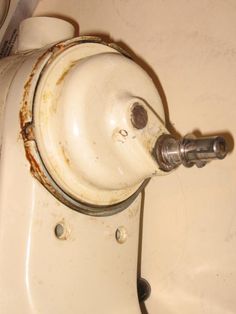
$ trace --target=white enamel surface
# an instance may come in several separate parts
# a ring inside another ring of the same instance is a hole
[[[183,135],[198,128],[203,134],[229,131],[235,138],[236,130],[235,82],[236,72],[235,52],[236,48],[236,6],[235,1],[188,0],[172,1],[151,0],[147,1],[136,0],[120,1],[95,0],[91,3],[84,0],[79,1],[45,0],[40,2],[35,14],[45,14],[50,13],[65,14],[78,22],[82,33],[100,33],[122,42],[129,46],[140,58],[141,63],[145,62],[159,77],[166,95],[171,120],[178,131]],[[236,255],[235,251],[236,241],[236,195],[235,191],[236,181],[236,158],[235,151],[223,161],[216,161],[201,169],[180,169],[171,175],[153,179],[147,189],[145,201],[142,273],[152,284],[152,294],[146,304],[149,314],[197,314],[201,313],[214,314],[232,314],[236,312]]]
[[[62,314],[67,313],[102,314],[119,313],[136,314],[140,313],[136,287],[139,219],[141,196],[125,211],[117,215],[104,218],[94,218],[77,213],[58,202],[30,173],[30,166],[26,158],[23,144],[20,133],[19,112],[25,84],[38,58],[42,55],[43,51],[17,59],[18,66],[14,56],[8,59],[10,65],[14,65],[17,72],[10,71],[1,76],[1,82],[11,82],[10,91],[1,90],[7,94],[3,130],[0,165],[0,247],[2,253],[0,257],[0,312],[4,314],[14,313],[35,314],[42,313],[46,314],[57,313]],[[55,227],[58,223],[62,223],[67,231],[67,238],[62,240],[56,238],[54,231]],[[127,232],[127,240],[121,244],[116,241],[115,235],[118,227],[123,227]],[[5,67],[6,60],[0,63],[0,73]]]
[[[37,144],[44,163],[49,173],[57,183],[66,193],[83,202],[100,205],[107,205],[120,202],[134,193],[146,178],[150,177],[154,174],[162,174],[151,154],[157,138],[165,131],[163,124],[164,114],[161,101],[154,84],[145,71],[128,58],[122,55],[115,50],[100,44],[86,43],[68,50],[57,58],[50,66],[42,76],[35,99],[34,118]],[[141,130],[135,129],[131,122],[131,110],[133,106],[137,102],[145,108],[148,114],[148,122],[145,128]]]
[[[24,51],[28,50],[41,48],[47,45],[64,40],[68,39],[73,37],[75,31],[73,25],[66,21],[57,18],[47,17],[36,17],[32,18],[28,18],[22,21],[19,28],[19,33],[17,43],[17,51]]]
[[[2,142],[4,118],[6,101],[9,90],[9,88],[11,84],[15,74],[20,66],[23,62],[24,60],[25,59],[19,56],[15,56],[10,59],[11,60],[5,59],[1,60],[0,77],[1,84],[0,103],[0,148],[2,144]],[[7,75],[8,79],[4,79]]]
[[[1,173],[0,180],[0,237],[1,254],[0,263],[0,279],[1,313],[15,313],[16,311],[24,313],[29,313],[29,309],[30,303],[28,299],[28,293],[30,293],[28,285],[28,272],[27,257],[31,235],[30,231],[31,219],[31,212],[34,206],[35,188],[35,183],[29,173],[28,161],[25,158],[24,148],[20,139],[19,116],[19,112],[20,98],[22,94],[24,81],[24,75],[28,74],[27,70],[31,69],[30,64],[27,65],[21,76],[22,80],[16,80],[14,83],[15,73],[7,72],[1,77],[1,81],[8,82],[14,84],[14,89],[10,92],[6,84],[7,92],[3,89],[1,91],[6,93],[6,106],[4,114],[3,130],[1,148],[0,173]],[[15,70],[25,59],[18,59],[19,65],[15,64]],[[0,62],[0,69],[2,69],[6,60]],[[18,177],[25,184],[18,184]],[[11,59],[7,61],[11,63],[15,58]]]
[[[136,288],[137,256],[138,248],[139,210],[140,198],[126,211],[112,217],[102,218],[92,218],[72,211],[56,202],[52,197],[45,199],[45,191],[37,189],[35,212],[32,224],[31,243],[30,247],[28,272],[29,289],[32,305],[33,313],[58,313],[63,314],[68,312],[90,314],[90,313],[107,314],[113,313],[140,314]],[[57,223],[62,221],[69,230],[68,240],[58,240],[54,234],[54,228]],[[115,236],[116,229],[120,226],[124,226],[127,230],[128,235],[125,243],[121,244],[116,241]]]

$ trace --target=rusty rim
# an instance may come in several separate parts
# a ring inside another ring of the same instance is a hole
[[[139,194],[145,187],[149,181],[149,179],[145,180],[133,194],[126,199],[118,203],[104,206],[89,204],[74,198],[63,190],[55,181],[47,170],[44,164],[40,154],[34,132],[34,101],[37,90],[37,88],[43,73],[53,58],[59,54],[62,48],[65,50],[82,43],[98,43],[109,46],[117,50],[122,54],[129,58],[131,57],[121,48],[113,44],[108,44],[102,41],[100,38],[96,37],[85,36],[57,44],[49,49],[49,50],[40,57],[33,70],[28,81],[25,85],[25,92],[23,98],[23,104],[20,113],[21,131],[24,142],[26,156],[31,166],[31,172],[36,179],[56,198],[65,205],[74,210],[81,213],[92,216],[109,216],[120,212],[127,208],[137,197]],[[37,69],[38,63],[42,66],[40,73],[36,81],[32,84],[34,76],[38,73]],[[29,89],[34,88],[33,95],[30,96]]]

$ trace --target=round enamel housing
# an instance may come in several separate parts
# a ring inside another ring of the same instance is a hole
[[[69,207],[80,207],[92,208],[93,214],[97,215],[101,212],[105,214],[113,213],[123,209],[135,198],[142,188],[146,179],[157,173],[162,174],[152,153],[157,139],[165,131],[164,122],[164,113],[160,97],[153,82],[146,72],[125,54],[103,43],[86,40],[76,44],[65,46],[48,60],[44,67],[38,80],[33,100],[32,111],[32,128],[44,176],[50,179],[51,192],[56,190],[55,196],[70,202]]]

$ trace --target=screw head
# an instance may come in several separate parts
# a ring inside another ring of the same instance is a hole
[[[122,244],[126,242],[127,238],[127,231],[125,227],[121,226],[116,230],[115,235],[116,241],[120,244]]]
[[[137,102],[133,104],[133,107],[131,113],[131,121],[133,126],[138,129],[142,129],[147,125],[148,119],[148,115],[146,109],[141,105]]]
[[[60,240],[67,240],[69,236],[70,231],[63,221],[58,223],[57,223],[54,230],[55,236]]]

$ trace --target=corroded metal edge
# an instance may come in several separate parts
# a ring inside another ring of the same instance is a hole
[[[20,120],[21,134],[23,139],[26,157],[30,164],[30,170],[33,176],[56,198],[65,205],[74,210],[87,215],[94,216],[109,216],[120,212],[127,208],[137,197],[139,194],[145,187],[149,181],[149,179],[145,180],[133,194],[122,202],[104,206],[84,203],[74,198],[61,189],[49,174],[43,162],[38,149],[34,131],[33,111],[34,105],[34,100],[37,89],[37,86],[43,73],[47,67],[61,52],[79,44],[86,43],[99,43],[115,49],[122,54],[129,58],[131,58],[129,54],[115,44],[103,42],[101,38],[90,36],[84,36],[61,42],[43,51],[36,62],[24,86],[24,93],[23,93],[21,109],[19,114]]]

